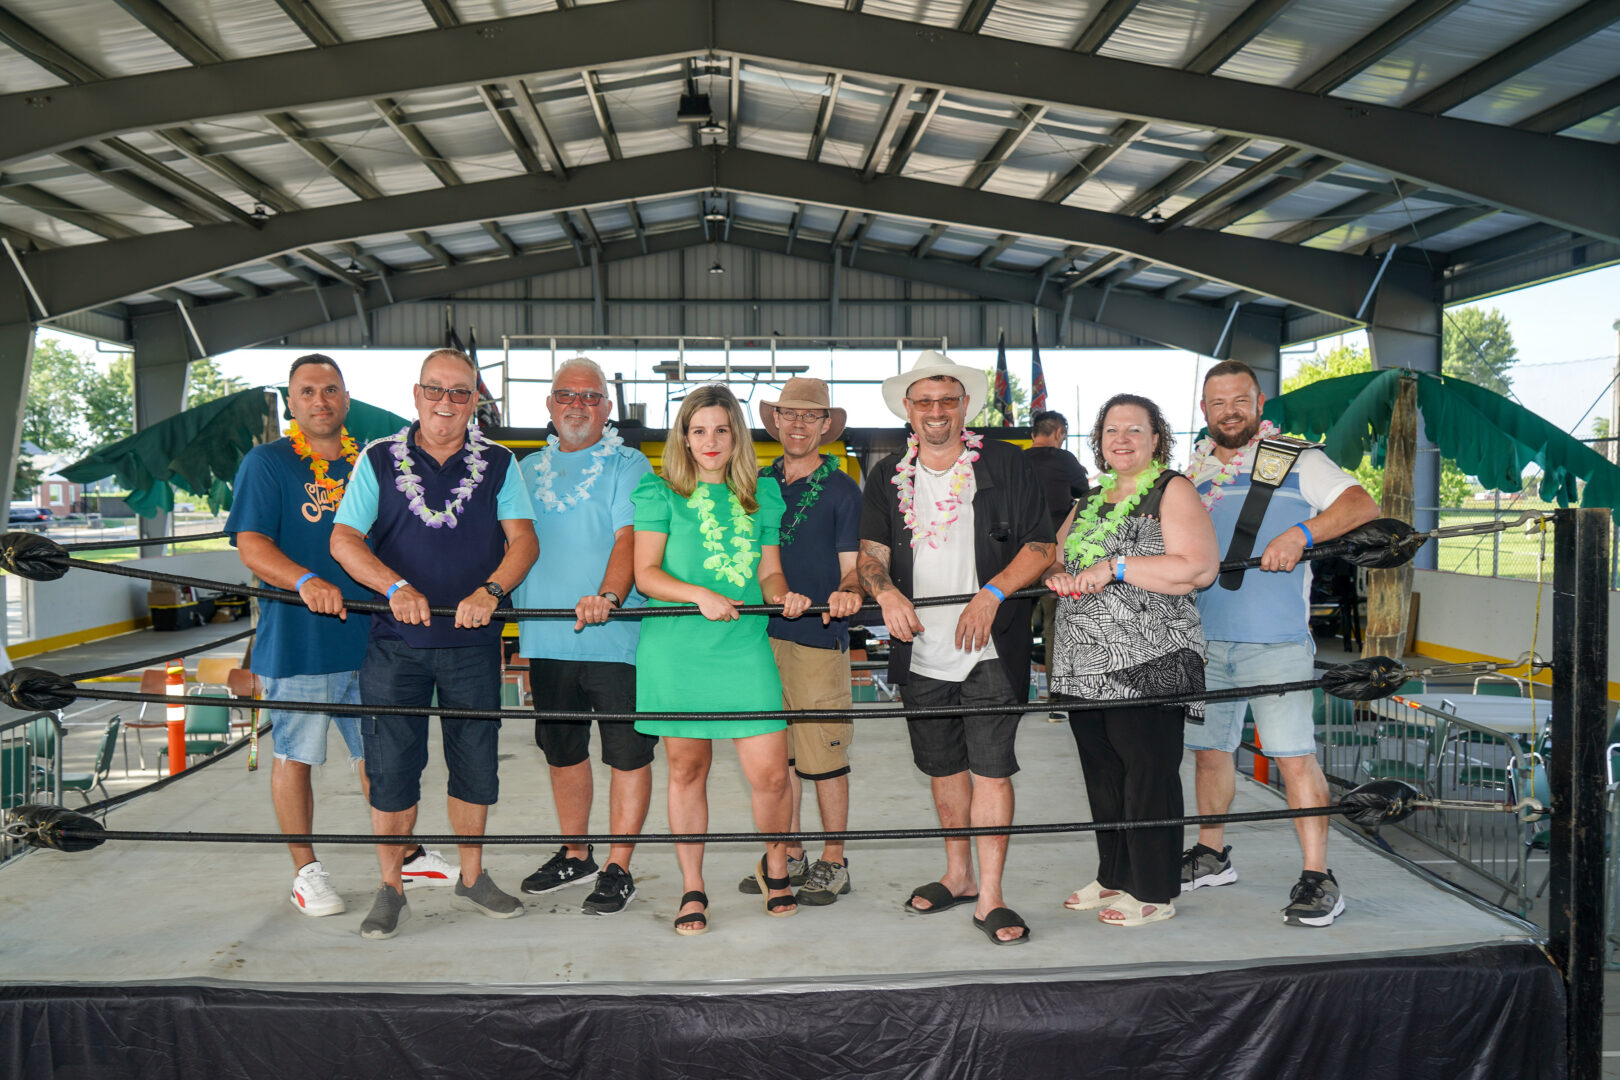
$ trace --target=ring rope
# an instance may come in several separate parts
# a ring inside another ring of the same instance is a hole
[[[181,658],[224,646],[255,634],[256,628],[251,627],[215,641],[170,650],[152,657],[72,674],[67,676],[70,681],[77,682],[89,681],[131,670],[161,664],[172,659]]]
[[[234,534],[223,531],[208,533],[179,535],[150,538],[133,538],[125,540],[111,540],[80,542],[59,545],[63,550],[71,552],[78,551],[115,550],[120,548],[185,543],[226,538]]]

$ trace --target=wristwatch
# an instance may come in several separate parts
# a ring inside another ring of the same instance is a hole
[[[492,596],[498,600],[502,599],[505,595],[505,590],[496,582],[492,580],[484,583],[481,587]]]
[[[609,599],[611,603],[614,607],[622,607],[622,600],[615,592],[608,590],[597,594],[603,598]]]

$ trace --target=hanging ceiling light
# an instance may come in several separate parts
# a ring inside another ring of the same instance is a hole
[[[725,134],[727,130],[725,126],[712,118],[712,116],[697,128],[700,135],[709,136],[720,136]]]
[[[365,272],[364,268],[355,260],[351,257],[348,261],[344,269],[347,274],[358,277],[363,275]]]
[[[1154,225],[1161,225],[1166,221],[1161,213],[1159,207],[1155,206],[1147,218],[1147,223]]]
[[[270,213],[268,209],[261,203],[255,203],[249,215],[250,220],[256,223],[262,223],[268,220]]]
[[[724,274],[725,270],[723,266],[720,262],[716,261],[709,268],[708,272],[712,275],[717,275]]]
[[[703,214],[703,220],[710,222],[723,222],[728,219],[728,215],[722,210],[718,208],[710,208]]]

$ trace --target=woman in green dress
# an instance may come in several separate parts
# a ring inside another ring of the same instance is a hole
[[[811,601],[789,590],[779,562],[778,532],[785,506],[775,479],[759,477],[751,436],[735,397],[721,384],[705,384],[686,396],[665,446],[663,476],[646,475],[635,490],[635,584],[653,606],[694,605],[699,614],[643,619],[637,651],[637,709],[654,713],[780,710],[782,688],[767,637],[765,615],[738,616],[737,605],[781,603],[785,617],[798,617]],[[676,833],[702,833],[709,827],[706,787],[714,738],[732,738],[749,787],[756,826],[763,832],[787,831],[791,818],[786,721],[780,715],[767,720],[640,720],[636,730],[665,738],[670,826]],[[677,844],[684,891],[674,929],[685,936],[707,930],[701,844]],[[793,915],[798,910],[788,886],[785,843],[770,843],[755,872],[771,916]]]

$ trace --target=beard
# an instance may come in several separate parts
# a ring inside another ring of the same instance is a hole
[[[590,417],[578,419],[558,418],[553,421],[559,436],[572,443],[579,443],[587,441],[591,437],[593,425]]]
[[[1210,436],[1217,445],[1225,449],[1232,450],[1242,449],[1258,433],[1260,425],[1260,419],[1256,416],[1251,422],[1247,424],[1236,433],[1228,435],[1217,425],[1210,428]]]

